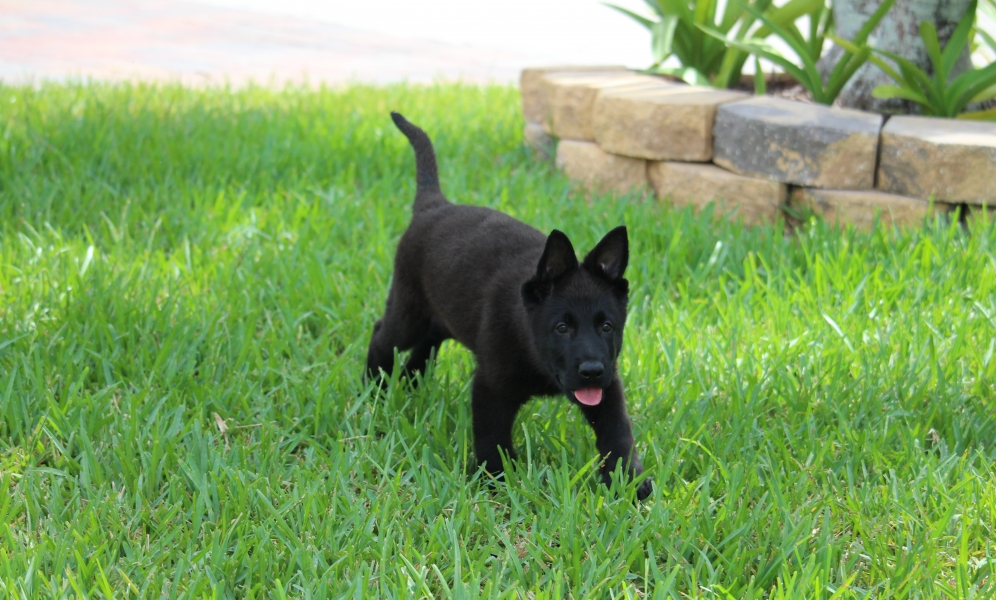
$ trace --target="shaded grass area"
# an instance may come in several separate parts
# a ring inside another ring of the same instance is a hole
[[[985,223],[968,233],[938,220],[918,230],[839,233],[814,220],[789,239],[776,227],[740,228],[636,197],[586,196],[521,147],[518,95],[512,88],[455,86],[231,91],[94,84],[0,89],[0,590],[23,597],[523,597],[824,598],[991,597],[996,533],[996,364],[996,233]],[[641,505],[596,483],[594,435],[562,398],[533,401],[520,415],[515,434],[522,458],[505,484],[492,492],[473,467],[468,399],[473,356],[449,342],[419,390],[398,384],[377,395],[360,378],[367,340],[386,296],[395,244],[407,222],[415,185],[412,153],[387,116],[394,108],[425,128],[436,142],[444,191],[457,202],[495,207],[544,230],[563,229],[583,252],[619,222],[631,228],[631,309],[621,367],[641,453],[656,485],[653,497]]]

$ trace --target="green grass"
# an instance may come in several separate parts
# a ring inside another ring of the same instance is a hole
[[[996,230],[982,223],[969,233],[938,220],[916,230],[839,233],[813,221],[791,238],[774,226],[750,229],[674,210],[640,197],[587,197],[522,148],[517,92],[509,88],[456,86],[231,91],[93,84],[0,89],[0,597],[332,598],[337,597],[971,598],[993,598],[996,551]],[[632,306],[620,365],[641,453],[656,485],[653,496],[640,506],[598,484],[593,436],[577,411],[561,399],[537,400],[522,411],[515,431],[522,457],[506,484],[492,492],[473,467],[468,386],[474,363],[468,351],[448,342],[423,387],[376,394],[361,379],[366,344],[389,287],[394,245],[407,223],[414,186],[412,152],[387,117],[399,109],[434,136],[445,191],[459,203],[494,206],[545,230],[562,228],[584,252],[617,223],[630,226]]]

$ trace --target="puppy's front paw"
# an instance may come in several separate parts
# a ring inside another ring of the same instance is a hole
[[[642,480],[636,490],[637,499],[641,501],[645,500],[652,493],[653,487],[650,477]],[[602,470],[602,481],[608,488],[612,489],[614,485],[618,485],[622,482],[619,481],[621,474],[618,470],[614,472],[606,470]],[[641,465],[636,468],[629,471],[628,476],[627,483],[631,483],[643,474],[643,469]],[[616,490],[620,492],[624,489],[620,486]]]

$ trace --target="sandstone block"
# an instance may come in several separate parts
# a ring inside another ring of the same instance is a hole
[[[746,224],[753,225],[776,221],[781,214],[787,195],[787,187],[783,183],[737,175],[710,164],[671,162],[649,162],[648,167],[648,179],[659,199],[669,199],[674,206],[693,206],[698,212],[711,202],[717,215],[728,215],[732,220],[740,219]]]
[[[996,205],[996,123],[913,116],[895,116],[890,119],[882,131],[881,150],[878,173],[878,187],[885,191],[926,199],[933,194],[936,200],[957,203]]]
[[[658,89],[675,85],[660,78],[626,72],[613,73],[550,73],[541,80],[547,104],[548,118],[541,122],[548,132],[559,138],[593,141],[595,138],[593,128],[593,108],[596,98],[601,91]]]
[[[522,69],[520,77],[520,92],[522,100],[523,113],[525,120],[534,122],[541,123],[547,118],[547,112],[542,81],[547,74],[558,72],[628,72],[625,67],[613,65],[596,66],[560,65]]]
[[[540,124],[532,122],[526,122],[523,133],[524,143],[538,153],[541,157],[549,159],[554,157],[556,151],[554,138],[545,132]]]
[[[936,212],[946,212],[948,207],[941,205],[931,206],[929,202],[919,199],[871,190],[834,190],[811,188],[798,188],[792,191],[791,203],[793,207],[810,210],[828,222],[841,225],[850,224],[861,230],[870,231],[877,217],[880,223],[886,227],[899,226],[921,226],[924,220]]]
[[[556,165],[571,178],[582,183],[585,187],[594,191],[623,193],[642,188],[646,185],[647,179],[646,161],[607,153],[602,150],[593,142],[566,140],[560,140],[557,146]]]
[[[654,160],[709,161],[713,153],[713,126],[717,108],[725,103],[748,98],[746,93],[679,84],[671,84],[650,89],[605,89],[599,93],[594,106],[594,138],[604,150],[617,154]]]
[[[879,135],[882,119],[880,115],[768,97],[755,97],[745,101],[725,104],[719,108],[714,129],[714,162],[736,173],[767,178],[776,181],[814,187],[845,189],[873,189]]]

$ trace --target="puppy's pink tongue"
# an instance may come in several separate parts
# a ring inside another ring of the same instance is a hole
[[[599,404],[602,398],[602,389],[593,387],[591,388],[584,388],[575,390],[574,394],[578,401],[585,405],[592,406]]]

